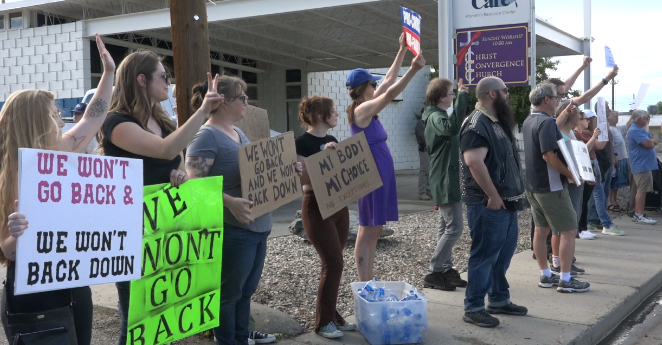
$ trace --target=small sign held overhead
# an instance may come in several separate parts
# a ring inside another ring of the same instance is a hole
[[[421,19],[420,15],[415,12],[404,7],[401,7],[402,23],[406,44],[410,51],[416,55],[419,55],[421,51],[420,28],[421,28]]]
[[[605,50],[605,55],[606,67],[609,68],[614,68],[616,64],[614,58],[613,54],[609,46],[606,45],[604,46]]]

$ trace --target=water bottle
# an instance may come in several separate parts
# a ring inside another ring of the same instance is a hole
[[[399,299],[395,293],[392,289],[386,289],[385,292],[385,297],[384,301],[399,301]]]
[[[415,290],[410,290],[409,293],[400,301],[415,300],[420,300],[419,296],[413,291]]]

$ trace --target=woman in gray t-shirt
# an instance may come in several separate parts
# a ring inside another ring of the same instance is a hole
[[[251,210],[252,202],[241,197],[241,179],[238,155],[238,147],[250,143],[242,131],[233,124],[244,117],[248,98],[245,93],[247,87],[244,81],[236,77],[224,76],[219,79],[217,93],[225,95],[225,101],[212,111],[209,119],[201,128],[187,149],[186,168],[188,175],[192,178],[199,178],[209,176],[223,176],[224,230],[221,287],[221,322],[219,327],[212,329],[218,345],[238,342],[244,345],[249,337],[248,327],[250,308],[250,299],[257,287],[261,276],[266,253],[267,238],[272,228],[271,212],[253,220]],[[205,83],[196,85],[193,90],[192,107],[197,110],[209,86]]]

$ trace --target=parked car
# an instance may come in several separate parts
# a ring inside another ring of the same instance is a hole
[[[175,124],[177,124],[177,117],[173,110],[176,104],[176,101],[172,92],[174,84],[170,84],[168,94],[168,99],[161,102],[162,107],[163,107]],[[89,103],[96,91],[96,88],[87,91],[83,98],[82,103]]]

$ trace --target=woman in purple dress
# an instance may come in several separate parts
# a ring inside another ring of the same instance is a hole
[[[359,68],[351,71],[346,80],[346,85],[353,102],[347,109],[348,116],[352,135],[364,131],[382,180],[383,186],[358,200],[359,216],[359,227],[354,254],[360,281],[367,281],[373,278],[373,267],[376,250],[376,245],[386,221],[398,221],[397,197],[394,164],[390,151],[386,142],[388,136],[384,128],[378,119],[378,113],[388,106],[393,99],[401,93],[417,72],[425,66],[425,61],[421,53],[412,60],[411,67],[400,80],[396,81],[407,49],[403,33],[399,38],[400,48],[394,61],[381,85],[377,88],[377,81],[382,77],[374,76],[364,69]]]

